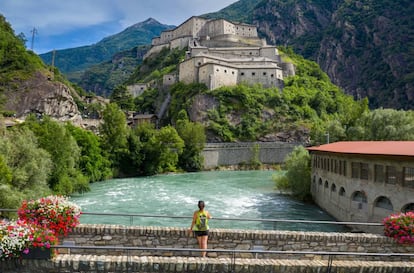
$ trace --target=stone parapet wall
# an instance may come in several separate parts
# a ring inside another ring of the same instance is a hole
[[[51,261],[26,260],[2,262],[0,264],[0,272],[5,273],[95,273],[106,273],[110,272],[117,273],[121,273],[125,272],[132,273],[144,272],[175,273],[181,272],[192,273],[211,272],[256,273],[319,273],[323,272],[342,273],[412,273],[414,270],[414,262],[377,262],[355,261],[351,262],[345,261],[333,261],[330,268],[328,260],[295,260],[297,261],[278,259],[239,259],[223,258],[219,259],[211,258],[179,257],[153,257],[107,256],[88,255],[83,256],[77,255],[59,255]]]
[[[324,255],[314,254],[285,254],[247,253],[252,250],[274,251],[331,252],[386,253],[414,253],[414,246],[400,245],[390,238],[381,235],[360,233],[297,232],[291,231],[271,231],[216,229],[212,229],[209,237],[208,248],[212,250],[217,249],[218,251],[209,253],[209,257],[225,258],[235,256],[241,258],[248,258],[259,257],[263,258],[304,259],[321,259]],[[193,236],[189,236],[187,230],[183,228],[139,227],[104,225],[79,225],[65,240],[73,243],[77,246],[110,246],[141,247],[150,248],[150,250],[131,250],[130,254],[136,256],[199,256],[198,251],[174,251],[170,249],[166,251],[159,251],[151,249],[153,248],[198,249],[196,240]],[[336,259],[347,260],[383,260],[385,257],[375,256],[343,256],[339,255]],[[103,250],[99,249],[98,254],[124,255],[124,251]],[[88,254],[97,253],[97,250],[89,249],[82,250],[74,249],[71,253]],[[411,257],[387,257],[386,260],[407,260]],[[232,250],[241,251],[233,254]],[[227,249],[229,252],[220,252]]]
[[[170,273],[187,272],[191,273],[212,272],[254,273],[319,273],[323,272],[342,273],[409,273],[414,272],[414,262],[412,257],[399,258],[390,256],[375,257],[365,256],[344,257],[340,255],[331,255],[332,260],[326,255],[302,254],[290,255],[283,255],[279,253],[268,254],[247,252],[253,249],[267,251],[311,251],[377,253],[414,253],[414,246],[399,245],[391,239],[381,235],[369,234],[310,232],[274,231],[212,229],[209,238],[209,249],[216,252],[209,252],[209,257],[203,258],[199,257],[199,252],[192,250],[197,248],[196,240],[188,234],[185,228],[137,227],[114,225],[89,225],[81,224],[62,242],[68,245],[98,247],[114,247],[110,250],[91,249],[80,252],[76,249],[67,250],[59,249],[59,254],[51,260],[24,260],[19,259],[0,262],[0,273],[91,273],[95,272],[104,273],[127,273],[149,272]],[[153,250],[153,248],[190,248],[183,251],[175,251],[170,249],[162,252]],[[119,248],[128,247],[152,248],[147,250],[126,251]],[[219,251],[219,250],[239,250],[234,254]]]

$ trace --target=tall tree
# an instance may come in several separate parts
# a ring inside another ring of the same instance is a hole
[[[87,176],[90,182],[104,180],[112,176],[112,172],[110,168],[110,162],[108,158],[104,156],[99,137],[91,132],[86,130],[84,130],[69,123],[66,123],[66,128],[71,134],[75,139],[80,149],[80,156],[78,165],[83,174]]]
[[[39,147],[35,135],[27,128],[14,128],[11,130],[6,131],[0,139],[0,207],[5,208],[17,208],[24,199],[31,199],[40,197],[51,192],[48,185],[48,179],[52,169],[52,162],[49,153],[45,150]]]
[[[185,110],[181,110],[178,114],[178,118],[176,126],[176,129],[179,135],[184,142],[184,148],[182,153],[179,158],[179,166],[183,169],[187,171],[197,171],[202,169],[203,165],[203,159],[201,153],[204,147],[206,140],[205,130],[203,125],[199,123],[191,122],[188,118],[188,116]]]
[[[274,178],[276,184],[276,188],[283,190],[287,190],[291,191],[292,195],[297,198],[301,200],[307,201],[311,200],[310,189],[311,177],[310,156],[307,150],[302,146],[297,146],[285,159],[285,167],[286,172],[281,175]]]
[[[119,109],[118,105],[114,103],[109,103],[106,107],[103,112],[103,122],[99,129],[99,132],[101,136],[103,149],[106,151],[111,161],[113,167],[119,169],[120,164],[121,160],[128,151],[128,147],[127,138],[129,134],[129,129],[127,126],[125,114]]]
[[[50,188],[56,192],[62,194],[70,194],[74,192],[83,192],[89,190],[88,179],[77,169],[80,155],[80,150],[75,140],[70,133],[63,125],[46,116],[41,119],[43,120],[38,120],[33,116],[26,118],[25,125],[29,127],[35,134],[39,142],[39,146],[49,152],[52,158],[53,164],[52,172],[49,181]]]

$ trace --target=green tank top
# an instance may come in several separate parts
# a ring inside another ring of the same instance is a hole
[[[203,211],[198,211],[194,230],[197,231],[205,231],[209,229],[208,224],[208,220],[207,213]]]

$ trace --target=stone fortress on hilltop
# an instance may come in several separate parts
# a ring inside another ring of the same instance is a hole
[[[163,84],[167,86],[179,81],[189,84],[194,82],[203,83],[210,89],[214,89],[224,86],[232,86],[240,83],[255,84],[260,84],[265,87],[272,87],[283,88],[283,77],[295,75],[295,69],[293,63],[283,62],[276,46],[268,45],[265,40],[258,37],[256,26],[242,23],[235,23],[222,19],[206,19],[201,17],[193,16],[176,28],[162,32],[160,36],[152,39],[152,47],[144,57],[144,59],[155,53],[160,52],[163,48],[180,49],[188,48],[185,60],[179,64],[178,75],[164,75]],[[129,91],[135,96],[139,95],[147,88],[147,84],[138,84],[129,87]]]

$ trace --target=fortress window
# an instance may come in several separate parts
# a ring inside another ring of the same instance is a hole
[[[244,72],[241,72],[241,76],[244,76]]]
[[[233,70],[232,72],[233,76],[235,73]]]
[[[386,177],[386,183],[391,184],[396,184],[397,182],[397,174],[396,167],[392,166],[386,166],[386,174],[385,179]]]
[[[342,186],[339,191],[339,196],[345,196],[345,190]]]
[[[329,188],[329,184],[328,181],[325,181],[325,185],[324,186],[325,188]]]
[[[216,72],[219,72],[219,69],[216,69]]]
[[[343,162],[343,175],[346,176],[347,171],[347,167],[345,159]]]
[[[414,188],[414,168],[406,167],[403,168],[404,180],[404,186]]]
[[[368,180],[368,164],[366,163],[361,163],[361,179]]]
[[[359,178],[359,163],[355,162],[352,162],[351,164],[352,172],[352,176],[350,177],[355,178]]]
[[[361,203],[367,203],[367,199],[365,193],[364,193],[360,191],[356,191],[356,193],[355,191],[352,197],[352,201],[358,202]],[[361,207],[360,209],[362,209]]]
[[[331,190],[332,192],[336,192],[336,185],[334,184],[331,185]]]
[[[201,62],[198,62],[199,67],[201,64]]]
[[[374,167],[374,182],[378,182],[383,183],[384,181],[384,166],[382,165],[377,165],[377,163]]]
[[[263,76],[266,76],[268,74],[265,72],[263,72]]]
[[[227,73],[227,70],[224,70],[224,73]]]
[[[252,76],[255,76],[255,72],[252,72]]]
[[[271,74],[271,78],[274,78],[274,74]]]

